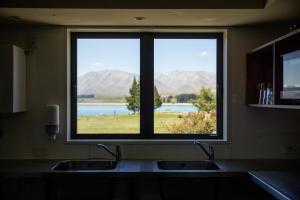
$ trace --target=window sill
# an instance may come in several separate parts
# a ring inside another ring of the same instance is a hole
[[[194,142],[194,141],[199,139],[175,139],[177,140],[171,139],[67,139],[66,144],[96,144],[100,143],[107,144],[115,144],[134,145],[140,145],[144,144],[149,145],[162,145],[166,144],[169,145],[186,144],[190,144]],[[212,144],[224,144],[228,143],[228,139],[204,139],[200,141],[206,142]]]

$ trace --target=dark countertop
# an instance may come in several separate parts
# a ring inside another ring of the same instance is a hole
[[[295,199],[296,200],[300,199],[300,171],[250,171],[249,173],[252,180],[264,189],[266,190],[278,199],[283,200]]]
[[[221,170],[215,171],[205,171],[193,170],[187,171],[177,170],[162,170],[158,168],[155,160],[124,160],[119,162],[116,168],[112,170],[90,171],[75,171],[71,172],[63,171],[52,171],[51,169],[59,160],[0,160],[0,176],[14,176],[18,177],[23,176],[27,177],[31,176],[35,177],[42,176],[48,176],[76,174],[93,174],[115,176],[132,176],[151,175],[186,176],[190,177],[193,176],[232,176],[245,174],[249,171],[264,170],[266,171],[271,170],[287,170],[287,171],[300,169],[300,160],[279,160],[263,159],[259,160],[249,159],[236,159],[232,160],[218,160],[214,161],[221,167]]]

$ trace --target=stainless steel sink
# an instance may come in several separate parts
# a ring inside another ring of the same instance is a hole
[[[117,161],[107,160],[69,160],[65,161],[62,161],[58,163],[54,166],[53,165],[52,170],[57,171],[90,171],[95,170],[93,171],[100,170],[108,170],[115,169],[117,164]]]
[[[157,162],[159,169],[166,170],[220,170],[220,168],[215,162],[208,160],[204,160],[202,161],[157,161]]]

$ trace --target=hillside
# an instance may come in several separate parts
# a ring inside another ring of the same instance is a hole
[[[134,77],[139,79],[139,75],[123,71],[115,70],[104,70],[102,71],[95,71],[87,73],[83,75],[78,78],[78,95],[94,94],[97,96],[121,96],[128,95],[128,92],[131,85]],[[208,87],[214,89],[216,85],[216,79],[215,75],[207,72],[201,71],[174,71],[167,73],[155,73],[155,84],[162,95],[172,94],[191,93],[197,93],[201,87]]]

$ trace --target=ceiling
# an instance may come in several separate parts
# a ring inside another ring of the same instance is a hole
[[[270,0],[266,1],[258,0],[239,0],[244,4],[227,4],[229,5],[218,4],[215,2],[227,2],[236,3],[236,0],[218,1],[220,0],[205,0],[206,4],[199,4],[200,0],[195,8],[195,10],[186,5],[195,5],[197,4],[185,4],[190,0],[181,1],[182,6],[180,7],[177,0],[175,6],[168,6],[164,5],[154,9],[150,5],[144,8],[135,7],[125,6],[131,8],[124,8],[118,4],[112,8],[112,4],[105,4],[106,8],[102,5],[97,5],[93,8],[78,8],[79,4],[72,4],[71,8],[67,7],[64,3],[60,8],[58,4],[53,5],[49,4],[42,5],[38,4],[16,4],[5,5],[0,2],[0,23],[4,24],[17,23],[43,24],[56,25],[95,26],[229,26],[246,25],[263,24],[286,23],[286,24],[300,22],[300,0]],[[138,20],[134,17],[144,17],[144,20]],[[9,2],[23,2],[21,1],[6,1]],[[207,2],[214,2],[217,4],[210,4]],[[178,7],[182,8],[187,7],[184,9],[178,9]]]
[[[78,8],[85,9],[83,8],[112,9],[242,9],[249,8],[255,9],[264,8],[266,4],[267,0],[202,0],[142,0],[90,0],[30,0],[2,0],[0,3],[0,7],[13,8]]]

